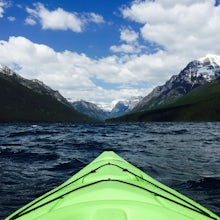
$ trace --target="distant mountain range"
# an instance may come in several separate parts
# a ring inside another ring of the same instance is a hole
[[[59,92],[52,89],[43,83],[37,80],[28,80],[17,74],[7,67],[0,65],[0,122],[79,122],[102,121],[111,118],[115,118],[107,121],[209,121],[220,120],[218,115],[219,109],[220,65],[220,56],[212,55],[208,55],[205,57],[192,61],[177,75],[172,76],[164,85],[156,87],[152,92],[145,97],[132,97],[131,99],[117,102],[111,111],[106,111],[93,103],[87,102],[83,100],[71,103],[64,98]]]
[[[141,100],[135,107],[132,113],[109,121],[216,121],[220,120],[220,116],[216,113],[220,111],[220,81],[219,83],[220,75],[220,56],[210,55],[205,57],[191,62],[177,75],[173,76],[162,86],[157,87],[148,95]]]
[[[134,97],[136,96],[132,97],[131,97],[127,100],[122,101],[118,101],[113,108],[110,113],[109,118],[112,117],[118,117],[122,115],[126,114],[132,111],[137,104],[144,98],[140,96]]]
[[[90,118],[78,112],[73,109],[68,101],[57,91],[52,90],[52,89],[41,82],[37,80],[28,80],[24,78],[17,74],[7,67],[0,65],[0,122],[84,122],[91,121]]]
[[[96,105],[96,104],[82,100],[78,101],[76,101],[71,103],[72,106],[75,110],[88,116],[96,119],[100,121],[104,121],[105,119],[109,118],[109,112],[108,112],[101,108]]]
[[[134,107],[133,111],[135,112],[152,109],[156,108],[163,104],[167,104],[173,102],[182,96],[185,95],[194,89],[206,83],[219,78],[220,74],[220,56],[212,55],[208,55],[205,57],[191,62],[177,75],[172,76],[164,85],[156,87],[152,92],[145,97]]]
[[[135,98],[133,96],[130,100],[124,101],[119,101],[111,111],[106,111],[93,103],[87,102],[82,100],[71,103],[58,92],[52,89],[37,79],[29,80],[22,77],[7,67],[0,64],[0,86],[1,90],[0,99],[1,107],[0,114],[0,122],[76,122],[99,121],[103,121],[108,118],[120,116],[130,111],[140,99],[139,97]]]
[[[186,95],[181,97],[171,104],[163,105],[155,109],[151,110],[145,110],[145,111],[128,114],[121,117],[116,118],[107,120],[110,122],[141,122],[154,121],[161,122],[168,121],[166,122],[177,121],[192,121],[196,122],[203,121],[220,121],[220,80],[215,80],[197,88],[190,92]]]
[[[101,121],[103,121],[106,119],[111,118],[118,117],[125,114],[130,112],[134,107],[143,97],[131,97],[130,99],[123,101],[118,101],[114,106],[111,111],[107,111],[97,106],[96,104],[82,100],[73,102],[71,104],[74,109],[79,112]]]

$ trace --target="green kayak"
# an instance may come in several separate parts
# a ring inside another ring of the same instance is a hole
[[[218,216],[190,199],[162,184],[157,181],[129,163],[113,152],[104,152],[92,162],[68,180],[58,187],[31,202],[8,217],[7,220],[19,219],[20,220],[148,220],[208,220],[213,219],[220,220]]]

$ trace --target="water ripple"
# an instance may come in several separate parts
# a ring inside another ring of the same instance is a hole
[[[219,214],[220,194],[220,138],[219,134],[220,128],[220,123],[141,123],[109,124],[101,123],[99,124],[36,124],[32,125],[26,124],[8,124],[0,125],[0,172],[1,176],[0,181],[0,194],[1,198],[0,203],[0,207],[4,210],[0,214],[0,219],[5,217],[34,198],[60,184],[95,158],[101,153],[106,150],[113,150],[121,156],[153,177],[190,197],[210,209]]]

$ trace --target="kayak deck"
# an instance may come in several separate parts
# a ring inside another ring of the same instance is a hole
[[[76,174],[61,185],[18,210],[5,220],[19,219],[20,220],[46,220],[50,219],[57,220],[105,220],[140,220],[144,219],[163,220],[206,220],[215,219],[220,220],[218,216],[190,199],[162,184],[129,163],[117,155],[113,152],[104,152],[92,162]]]

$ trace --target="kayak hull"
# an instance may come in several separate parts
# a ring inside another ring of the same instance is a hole
[[[206,220],[215,219],[220,220],[218,216],[190,199],[162,184],[143,172],[112,152],[105,152],[76,174],[61,185],[53,190],[47,193],[28,204],[9,216],[6,220],[11,220],[15,219],[24,220],[46,220],[50,219],[57,220],[104,220],[132,220],[136,219],[141,220],[151,219],[156,220],[169,220],[173,219],[182,220]]]

